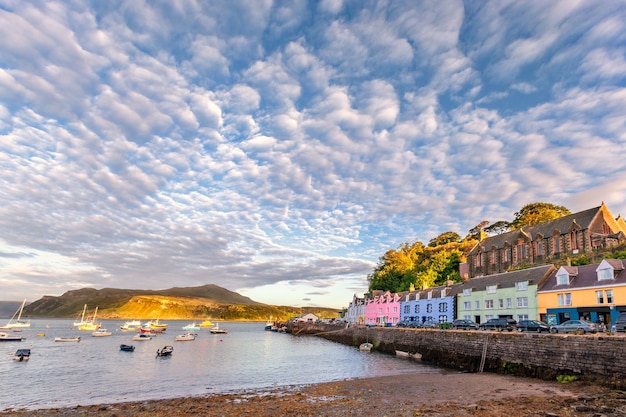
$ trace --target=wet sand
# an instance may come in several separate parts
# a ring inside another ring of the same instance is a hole
[[[493,417],[533,417],[585,417],[594,416],[613,417],[626,415],[626,393],[577,382],[565,384],[501,375],[481,373],[474,374],[445,372],[440,374],[416,374],[348,380],[262,392],[250,392],[170,399],[27,411],[23,410],[8,410],[0,412],[0,416],[16,416],[66,417],[85,416],[120,417],[239,416],[325,416],[329,417],[350,416],[370,417],[395,416],[410,416],[463,417],[470,416]]]

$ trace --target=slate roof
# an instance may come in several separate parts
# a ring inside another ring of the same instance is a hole
[[[570,280],[569,284],[561,285],[557,285],[556,274],[559,270],[554,270],[538,290],[538,292],[560,291],[564,291],[585,288],[601,287],[602,288],[609,286],[626,285],[626,260],[607,259],[606,261],[616,270],[615,278],[610,280],[603,280],[599,281],[597,278],[597,269],[600,264],[595,264],[572,267],[564,267],[570,274]]]
[[[570,230],[571,225],[575,222],[583,229],[588,228],[603,206],[593,208],[539,224],[525,227],[519,230],[516,230],[485,238],[472,251],[473,254],[478,248],[483,248],[490,251],[493,246],[497,248],[503,248],[505,243],[512,245],[522,234],[533,241],[538,234],[544,237],[552,236],[556,229],[562,234]]]
[[[519,282],[528,281],[530,285],[538,285],[549,276],[551,271],[557,271],[553,264],[548,264],[531,268],[491,275],[474,278],[463,284],[461,289],[471,289],[474,291],[485,291],[487,286],[498,285],[498,288],[510,288],[515,287],[516,283]]]

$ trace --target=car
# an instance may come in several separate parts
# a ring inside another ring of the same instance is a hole
[[[421,328],[438,328],[439,324],[438,322],[431,320],[427,320],[423,322],[420,325]]]
[[[549,331],[552,333],[597,333],[597,328],[596,324],[585,320],[569,320],[560,324],[551,326]]]
[[[537,333],[546,332],[550,332],[550,326],[543,322],[536,320],[522,320],[518,322],[517,330],[521,332],[527,331],[530,332],[539,332]]]
[[[401,320],[403,321],[399,321],[396,325],[396,327],[402,328],[409,327],[409,324],[412,323],[408,320]]]
[[[512,331],[517,328],[517,323],[514,319],[508,318],[492,318],[483,323],[479,325],[479,330],[488,330],[505,331],[503,330]]]
[[[615,331],[618,332],[626,332],[626,312],[621,312],[617,319],[616,318],[615,327]]]
[[[452,329],[461,330],[478,330],[479,326],[478,324],[471,320],[467,319],[457,319],[452,322]]]

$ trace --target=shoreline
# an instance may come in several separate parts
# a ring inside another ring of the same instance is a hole
[[[79,416],[122,417],[234,416],[239,415],[270,416],[346,416],[353,415],[362,417],[395,416],[499,417],[544,416],[588,416],[590,411],[601,410],[606,417],[626,415],[626,393],[578,382],[568,384],[495,374],[442,372],[433,374],[412,373],[386,377],[362,378],[308,385],[228,393],[175,398],[32,410],[1,410],[0,416],[23,417],[39,416],[54,417],[75,417]]]

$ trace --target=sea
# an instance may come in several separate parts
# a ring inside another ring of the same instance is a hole
[[[207,328],[196,331],[198,337],[193,341],[174,342],[175,335],[186,333],[181,329],[191,321],[160,321],[168,325],[165,332],[148,341],[131,341],[135,333],[120,331],[123,320],[101,320],[102,326],[113,333],[109,337],[93,337],[90,332],[77,330],[73,325],[73,320],[59,319],[32,319],[30,328],[14,334],[27,338],[21,342],[0,342],[0,372],[3,388],[0,392],[0,410],[19,409],[40,409],[195,396],[219,393],[262,392],[341,380],[382,376],[397,376],[408,373],[442,373],[441,369],[412,360],[375,352],[361,352],[357,347],[347,346],[312,336],[297,336],[263,330],[266,323],[252,322],[219,322],[219,328],[228,330],[228,334],[211,334]],[[15,351],[20,348],[31,348],[30,360],[23,362],[13,360]],[[156,351],[166,345],[175,347],[171,357],[156,357]],[[80,342],[54,342],[55,337],[70,337],[81,336]],[[132,344],[136,349],[132,352],[120,351],[120,344]]]

